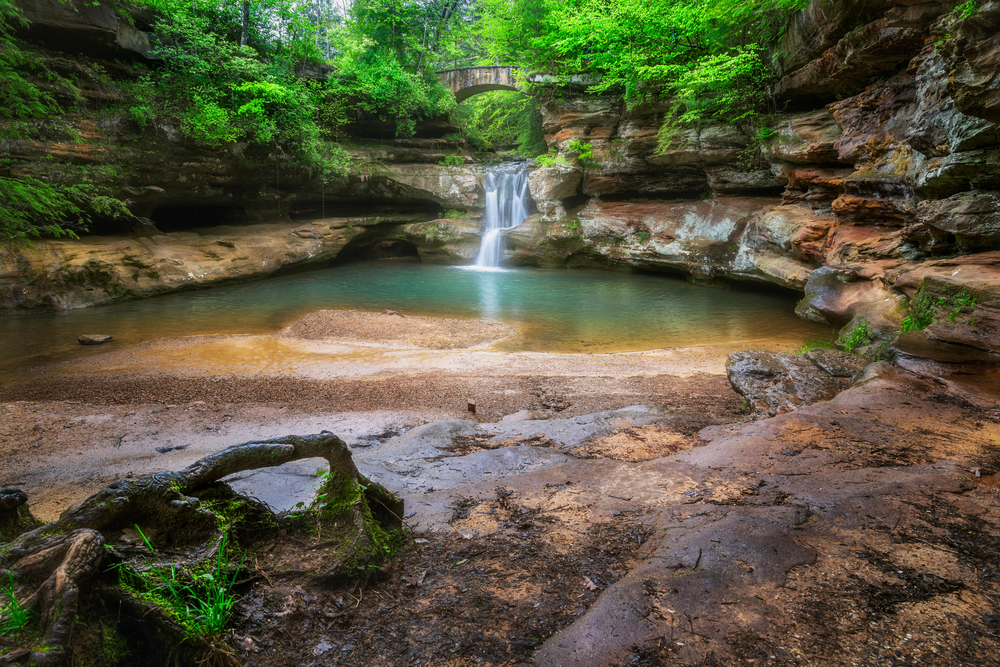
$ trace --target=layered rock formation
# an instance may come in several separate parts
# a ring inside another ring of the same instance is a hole
[[[805,292],[797,313],[808,319],[855,327],[862,319],[877,332],[897,329],[919,285],[899,277],[946,275],[940,257],[961,257],[960,266],[993,265],[992,255],[975,256],[996,247],[1000,177],[1000,83],[997,33],[1000,28],[1000,3],[987,3],[967,18],[950,3],[879,2],[874,4],[840,0],[814,4],[793,21],[778,50],[781,76],[775,90],[778,102],[794,112],[780,114],[765,128],[718,125],[676,130],[668,145],[658,147],[657,134],[669,107],[666,103],[627,109],[619,98],[569,96],[544,106],[544,128],[549,145],[572,164],[571,141],[589,141],[598,165],[541,168],[530,181],[540,213],[511,234],[514,262],[539,265],[615,265],[682,272],[699,281],[762,280]],[[952,279],[951,294],[986,288]]]

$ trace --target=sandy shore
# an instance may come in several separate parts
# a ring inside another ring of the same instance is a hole
[[[446,418],[494,422],[519,411],[533,411],[539,416],[572,416],[646,403],[704,416],[712,422],[743,420],[742,400],[727,383],[724,364],[731,347],[678,348],[614,354],[562,354],[498,352],[487,345],[516,333],[509,326],[494,322],[407,317],[394,314],[323,311],[306,316],[273,335],[193,337],[166,339],[22,371],[0,388],[0,486],[22,487],[30,496],[33,510],[47,520],[115,479],[182,467],[213,451],[250,439],[331,430],[352,444]],[[476,414],[467,411],[468,401],[476,402]]]

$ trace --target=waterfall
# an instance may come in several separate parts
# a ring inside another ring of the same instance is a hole
[[[486,169],[483,179],[486,206],[483,221],[481,244],[475,264],[472,268],[480,270],[499,269],[503,253],[503,231],[520,225],[527,216],[528,186],[529,171],[523,163],[509,163]]]

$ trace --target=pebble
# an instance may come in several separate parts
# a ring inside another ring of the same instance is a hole
[[[113,335],[96,334],[86,334],[78,337],[78,342],[83,345],[99,345],[110,341],[113,339]]]

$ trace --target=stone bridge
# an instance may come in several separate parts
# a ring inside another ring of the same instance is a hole
[[[468,67],[455,69],[438,71],[437,74],[441,81],[451,89],[459,103],[479,93],[495,90],[511,90],[520,91],[524,90],[523,78],[519,80],[517,76],[517,68],[509,67]]]

